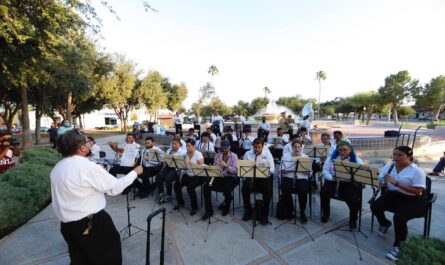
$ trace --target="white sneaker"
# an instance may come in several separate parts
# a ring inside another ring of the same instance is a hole
[[[378,231],[378,235],[382,237],[383,237],[387,234],[388,230],[392,224],[391,223],[390,221],[388,224],[389,225],[383,226],[379,226]]]
[[[391,260],[396,261],[398,260],[398,255],[400,251],[400,248],[398,247],[394,247],[384,256]]]

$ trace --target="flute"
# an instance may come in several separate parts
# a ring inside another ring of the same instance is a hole
[[[374,203],[378,194],[383,186],[385,182],[384,183],[384,179],[381,183],[380,181],[378,188],[374,191],[372,196],[368,202],[370,204]],[[387,172],[386,172],[385,176],[389,174],[393,169],[395,165],[395,161],[393,160],[391,165]]]

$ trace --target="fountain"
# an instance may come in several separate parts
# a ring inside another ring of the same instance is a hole
[[[250,117],[248,121],[254,121],[258,122],[262,120],[262,117],[266,117],[266,119],[269,123],[274,124],[278,124],[281,113],[286,112],[287,115],[291,114],[295,121],[298,119],[299,121],[300,116],[295,114],[293,111],[286,107],[282,106],[278,106],[275,101],[276,100],[270,100],[267,106],[256,113],[251,117]]]

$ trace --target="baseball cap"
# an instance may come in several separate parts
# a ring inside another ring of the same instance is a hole
[[[230,147],[230,143],[226,140],[222,140],[224,141],[221,141],[221,150],[226,150]]]

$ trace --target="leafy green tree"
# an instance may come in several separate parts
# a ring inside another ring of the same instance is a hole
[[[269,102],[270,101],[266,98],[262,97],[257,97],[252,100],[249,106],[249,115],[247,116],[251,116],[253,115],[262,109],[266,107]]]
[[[235,104],[232,108],[235,113],[239,115],[241,115],[247,117],[249,116],[249,103],[241,100],[239,100],[236,105]]]
[[[198,100],[197,102],[192,104],[192,109],[198,119],[201,115],[201,110],[204,105],[215,96],[215,89],[213,85],[207,81],[206,85],[202,86],[199,90],[199,95]]]
[[[160,73],[156,71],[150,71],[142,81],[136,92],[137,96],[146,107],[149,113],[156,114],[159,109],[167,106],[168,94],[164,93],[162,85],[164,79]]]
[[[445,76],[441,75],[432,79],[431,79],[430,83],[426,84],[424,88],[420,87],[413,91],[413,96],[416,101],[416,106],[421,107],[433,107],[434,109],[433,115],[433,119],[439,119],[439,115],[443,109],[445,105]]]
[[[215,65],[211,65],[208,70],[208,75],[209,73],[212,77],[212,83],[213,87],[215,87],[215,83],[214,78],[215,75],[219,74],[219,70]]]
[[[325,72],[321,70],[317,72],[316,73],[316,78],[314,79],[318,80],[319,85],[319,89],[318,110],[318,119],[320,119],[321,115],[320,111],[321,97],[321,81],[322,81],[326,80],[327,76]]]
[[[137,77],[134,65],[131,61],[126,60],[124,56],[117,56],[113,74],[103,82],[103,88],[101,91],[101,97],[105,99],[107,103],[107,106],[113,109],[119,118],[121,123],[121,130],[126,133],[127,129],[127,125],[129,112],[138,105],[137,90]]]
[[[357,93],[350,98],[349,101],[353,107],[354,107],[356,112],[360,113],[362,116],[363,121],[366,113],[367,116],[367,120],[366,124],[369,125],[372,114],[376,111],[377,108],[382,107],[382,103],[383,101],[380,94],[378,92],[374,91],[371,91],[367,92],[363,92]]]
[[[417,88],[419,83],[418,80],[412,79],[407,70],[403,71],[399,71],[397,74],[393,74],[385,78],[385,85],[378,90],[382,97],[385,103],[391,103],[394,120],[394,123],[398,123],[398,118],[397,109],[402,102],[409,96],[411,91],[418,91],[419,89]]]
[[[302,95],[295,95],[297,96],[285,97],[281,97],[275,102],[279,105],[285,106],[286,107],[290,109],[295,113],[300,113],[305,104],[309,103],[310,101],[314,106],[317,100],[313,99],[305,99],[300,96]]]
[[[165,78],[162,83],[162,88],[164,93],[166,93],[168,97],[167,104],[167,108],[171,110],[172,111],[177,111],[181,106],[183,102],[186,98],[188,94],[188,90],[186,84],[183,82],[178,85],[179,84],[172,84],[170,83],[168,78]]]
[[[222,100],[217,97],[214,97],[208,104],[202,107],[201,111],[201,115],[205,117],[209,117],[212,116],[212,112],[215,110],[217,110],[218,111],[220,115],[225,116],[232,114],[232,109],[223,102],[222,101]]]

